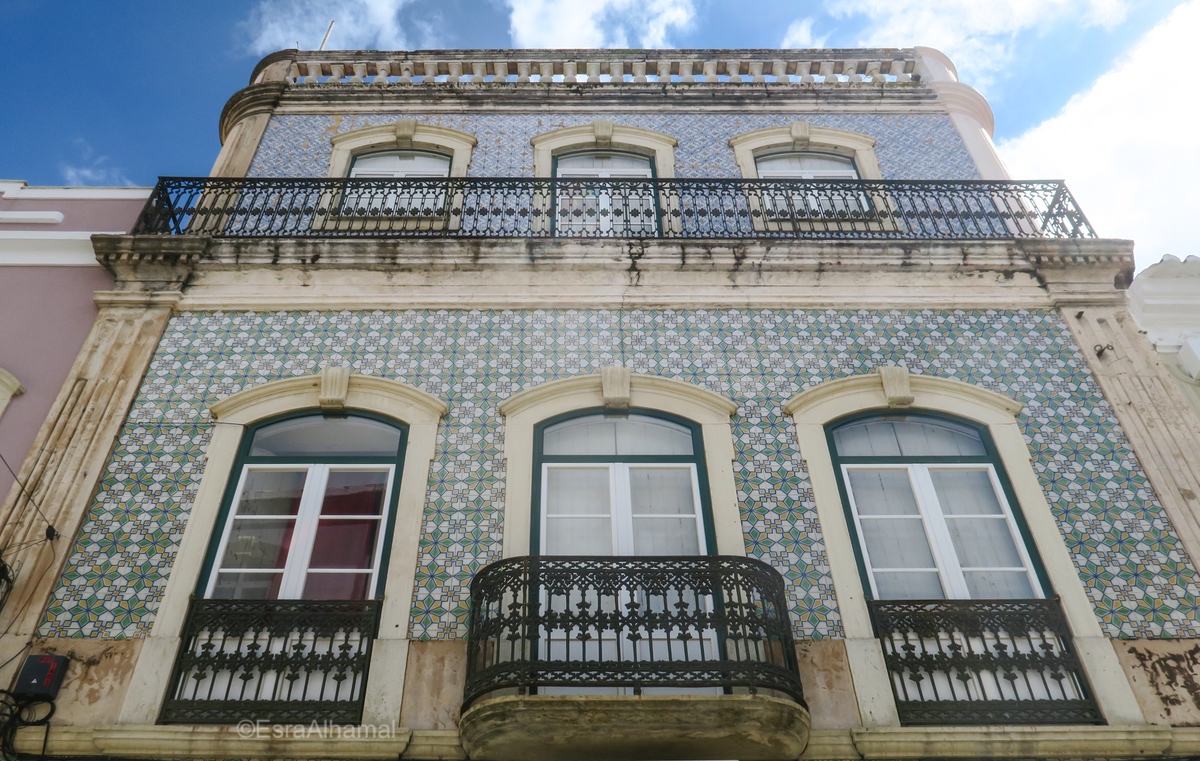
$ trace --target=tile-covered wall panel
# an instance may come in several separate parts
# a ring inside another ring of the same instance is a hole
[[[411,630],[415,638],[463,637],[469,579],[481,566],[500,558],[505,475],[498,403],[519,390],[623,361],[637,372],[676,378],[727,395],[740,405],[734,420],[736,483],[748,551],[785,573],[798,637],[841,637],[840,621],[809,480],[781,404],[806,387],[892,363],[989,388],[1025,403],[1021,422],[1038,476],[1107,634],[1121,637],[1200,636],[1200,577],[1187,559],[1064,324],[1050,311],[636,310],[185,313],[173,318],[158,348],[41,629],[45,635],[99,637],[144,636],[153,621],[202,472],[210,427],[205,408],[232,393],[275,379],[316,372],[322,364],[350,363],[357,372],[401,379],[449,402],[428,486]]]
[[[248,174],[260,177],[323,177],[327,175],[333,135],[364,127],[395,122],[398,118],[411,118],[423,123],[451,128],[474,134],[478,140],[469,170],[470,176],[487,177],[533,176],[533,150],[529,141],[535,134],[570,126],[584,125],[602,117],[618,123],[667,133],[677,138],[676,173],[679,177],[740,177],[728,139],[746,131],[789,124],[800,117],[814,125],[865,133],[877,139],[876,152],[884,179],[966,180],[979,178],[978,172],[949,116],[938,114],[727,114],[705,113],[654,114],[642,113],[448,114],[395,113],[362,115],[273,115]]]

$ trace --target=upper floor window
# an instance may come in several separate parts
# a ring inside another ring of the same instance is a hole
[[[962,422],[928,415],[906,414],[862,417],[831,427],[830,434],[834,458],[856,534],[864,570],[872,592],[877,599],[1006,599],[1037,598],[1045,595],[1012,507],[997,456],[984,430]]]
[[[204,590],[205,597],[227,599],[369,599],[379,591],[383,562],[384,538],[390,535],[407,428],[382,419],[360,415],[337,418],[309,414],[262,424],[250,430],[243,441],[222,528]]]
[[[620,180],[651,179],[654,175],[654,162],[650,157],[627,153],[605,152],[588,152],[563,156],[556,158],[555,177],[574,181],[557,184],[555,200],[555,220],[557,233],[589,237],[636,236],[653,235],[658,228],[658,205],[654,186],[650,183],[623,182],[611,183],[604,180]]]
[[[549,555],[679,556],[709,554],[712,546],[706,504],[700,485],[704,475],[699,428],[689,422],[641,413],[615,418],[598,413],[587,413],[564,420],[549,422],[538,427],[536,437],[539,520],[535,521],[535,551]]]
[[[761,156],[755,159],[758,176],[763,179],[845,179],[856,180],[860,178],[851,158],[829,154],[803,153],[784,153]]]
[[[355,178],[437,178],[450,176],[451,157],[439,154],[409,151],[386,151],[355,156],[348,176]]]

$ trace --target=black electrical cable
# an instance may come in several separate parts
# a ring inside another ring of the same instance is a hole
[[[16,473],[1,453],[0,460],[11,475],[14,481],[25,495],[38,513],[50,528],[53,529],[53,525],[45,515],[41,508],[23,482],[21,482]]]
[[[0,753],[5,761],[30,761],[34,759],[44,760],[48,731],[43,738],[42,754],[37,755],[18,752],[16,745],[16,733],[24,727],[48,725],[56,710],[56,705],[53,700],[18,696],[7,690],[0,690]],[[49,708],[40,716],[43,706]]]

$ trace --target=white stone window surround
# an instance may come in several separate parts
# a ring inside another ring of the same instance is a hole
[[[652,158],[656,176],[665,179],[675,178],[675,149],[679,141],[673,136],[647,129],[617,124],[609,120],[597,120],[589,124],[564,128],[541,133],[532,137],[530,141],[534,151],[534,177],[548,178],[553,176],[553,158],[559,154],[593,151],[614,151],[638,154]]]
[[[501,402],[499,409],[505,420],[504,454],[507,473],[504,521],[503,554],[505,558],[528,555],[531,550],[531,514],[533,505],[534,427],[547,419],[579,410],[602,408],[611,404],[615,387],[626,408],[659,410],[700,424],[717,554],[746,556],[745,544],[732,467],[734,453],[730,417],[737,409],[736,403],[712,391],[677,380],[629,373],[625,368],[605,368],[604,373],[574,377],[551,382],[522,391]]]
[[[379,413],[409,426],[386,577],[378,638],[374,640],[362,724],[391,724],[400,713],[408,646],[408,629],[429,470],[435,450],[438,424],[449,408],[443,401],[401,381],[349,373],[349,368],[326,367],[321,374],[274,381],[236,393],[209,408],[214,420],[205,468],[154,624],[139,653],[118,723],[148,725],[156,721],[178,647],[189,600],[198,583],[228,483],[234,472],[239,445],[247,427],[260,421],[301,410],[343,409]]]
[[[867,180],[878,180],[883,179],[874,149],[876,141],[872,136],[845,130],[814,126],[802,120],[797,120],[788,125],[759,129],[737,135],[728,141],[743,177],[749,179],[759,179],[757,160],[768,155],[784,153],[798,153],[829,154],[851,159],[860,179]]]
[[[419,123],[413,119],[400,119],[393,123],[363,128],[334,135],[330,140],[331,148],[328,177],[335,178],[348,177],[354,158],[364,154],[391,151],[413,151],[440,154],[450,157],[449,177],[467,177],[474,147],[477,143],[475,136],[465,132],[444,127]]]
[[[1029,451],[1016,419],[1022,408],[1019,402],[991,391],[955,380],[923,375],[909,375],[904,368],[883,367],[872,373],[833,380],[803,391],[784,405],[783,411],[793,417],[801,454],[809,472],[846,639],[847,651],[863,727],[900,726],[879,640],[875,637],[843,507],[826,434],[826,424],[860,411],[905,409],[938,411],[986,425],[1014,493],[1039,557],[1062,602],[1063,609],[1074,636],[1074,644],[1102,712],[1110,725],[1145,724],[1145,719],[1108,638],[1104,634],[1030,462]]]
[[[0,416],[2,416],[9,403],[13,397],[18,396],[25,392],[25,388],[14,375],[0,367]]]

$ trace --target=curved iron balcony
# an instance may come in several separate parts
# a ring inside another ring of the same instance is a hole
[[[1095,233],[1063,182],[779,180],[707,179],[571,179],[466,177],[426,179],[161,178],[132,232],[136,234],[201,235],[225,238],[369,238],[380,237],[631,239],[937,239],[1095,238]]]
[[[782,576],[765,562],[741,557],[558,557],[537,556],[506,559],[482,569],[472,581],[464,710],[488,694],[568,694],[605,688],[612,694],[639,694],[659,688],[720,694],[765,692],[782,695],[804,705]]]

